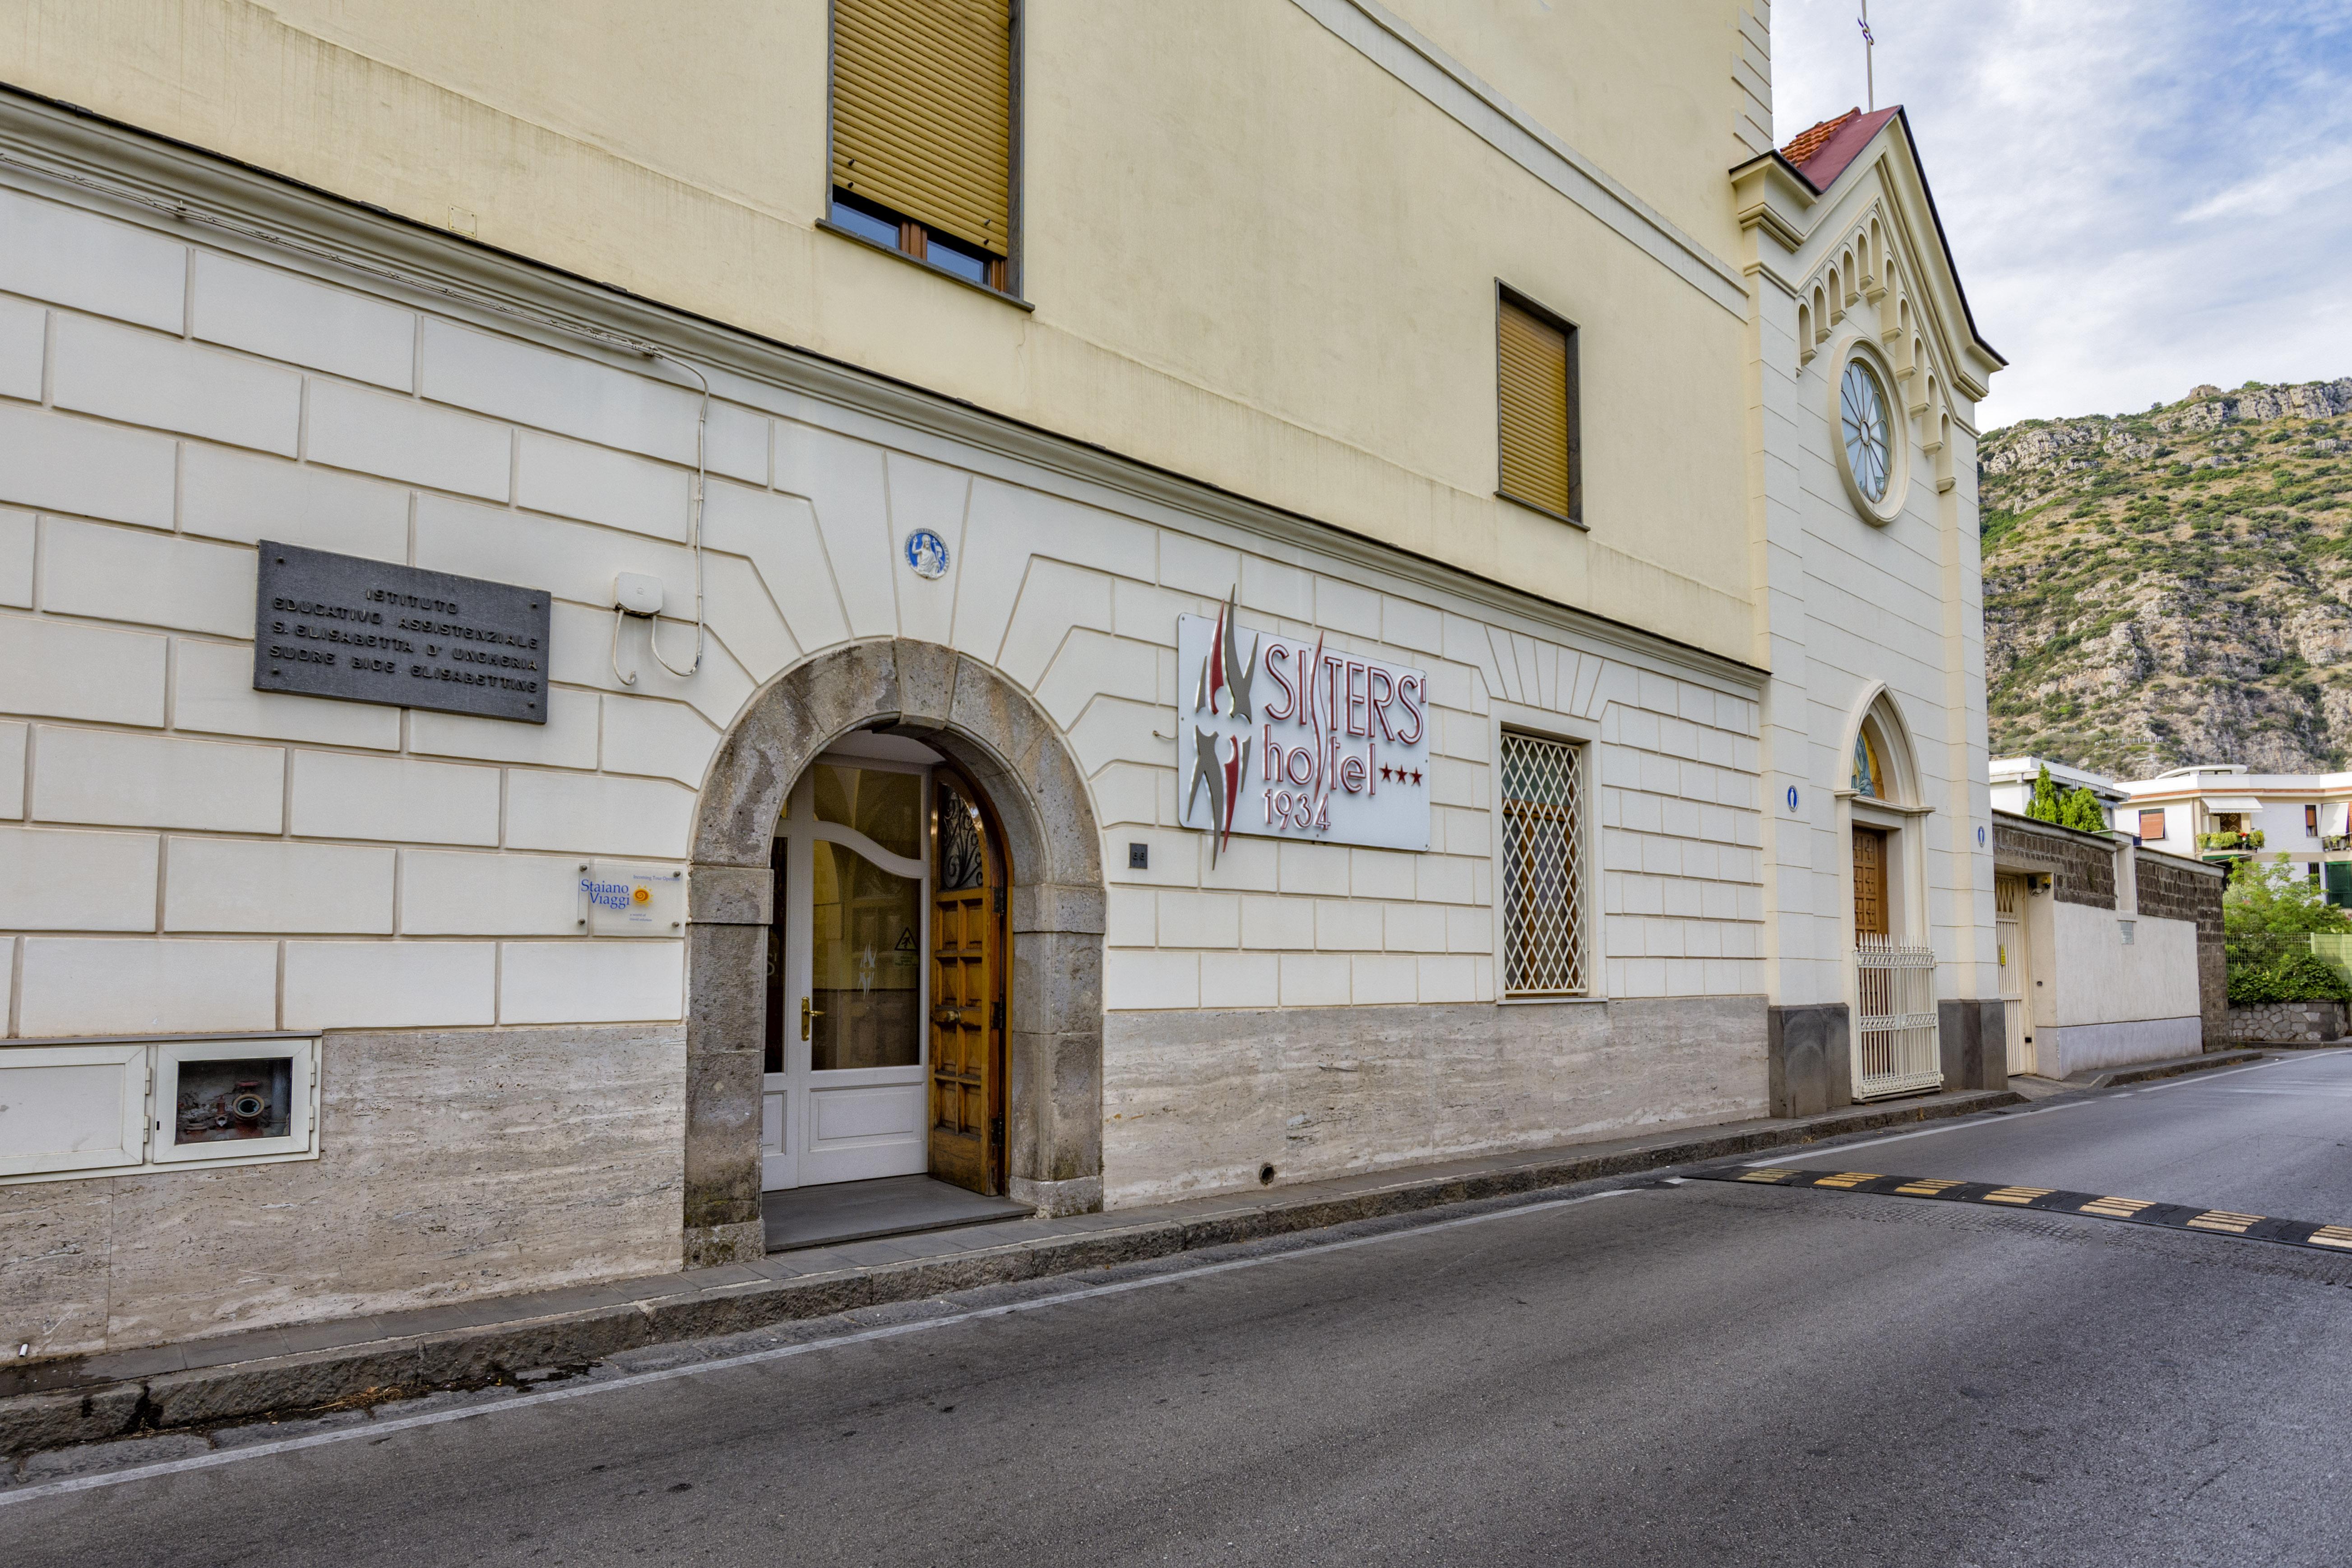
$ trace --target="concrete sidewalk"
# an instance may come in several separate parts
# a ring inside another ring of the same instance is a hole
[[[1969,1091],[1843,1110],[1803,1120],[1762,1120],[1392,1171],[1167,1205],[1048,1219],[1035,1217],[772,1255],[760,1262],[217,1337],[0,1370],[0,1455],[13,1456],[149,1431],[198,1429],[272,1415],[370,1405],[441,1390],[509,1383],[527,1373],[585,1366],[613,1353],[652,1344],[745,1331],[777,1322],[1152,1258],[1384,1215],[1800,1144],[1913,1122],[1969,1115],[2023,1102],[2013,1091]]]

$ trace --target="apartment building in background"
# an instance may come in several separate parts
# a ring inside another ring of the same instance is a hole
[[[2257,774],[2242,764],[2199,764],[2168,771],[2149,779],[2122,783],[2130,803],[2118,816],[2143,842],[2171,853],[2223,864],[2256,858],[2285,861],[2324,887],[2330,904],[2352,904],[2352,773]]]
[[[1842,114],[1775,146],[1763,0],[1653,7],[1259,0],[1181,6],[878,0],[698,5],[35,0],[0,37],[0,830],[6,1027],[0,1047],[0,1326],[46,1357],[763,1257],[773,1215],[842,1184],[919,1177],[1057,1215],[2001,1081],[2005,1068],[1987,783],[1973,406],[2000,363],[1972,321],[1902,111]]]

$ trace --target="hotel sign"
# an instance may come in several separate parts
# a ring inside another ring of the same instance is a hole
[[[1413,850],[1428,848],[1431,795],[1427,687],[1424,672],[1328,648],[1320,634],[1310,642],[1240,627],[1233,595],[1216,616],[1178,617],[1180,824],[1213,834],[1213,859],[1234,834]]]
[[[551,596],[542,591],[339,554],[265,540],[260,542],[253,686],[257,689],[414,707],[535,723],[546,723]]]

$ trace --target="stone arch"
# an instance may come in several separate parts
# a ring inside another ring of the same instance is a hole
[[[1885,773],[1878,798],[1895,805],[1917,806],[1926,805],[1916,753],[1910,728],[1886,683],[1874,681],[1849,710],[1840,753],[1843,767],[1851,771],[1858,742],[1867,735]]]
[[[684,1225],[687,1268],[762,1257],[758,1149],[771,839],[787,792],[804,768],[838,737],[861,728],[909,736],[950,756],[992,797],[1015,880],[1008,902],[1013,952],[1006,1045],[1008,1179],[1013,1197],[1059,1215],[1101,1206],[1102,958],[1105,901],[1100,837],[1084,777],[1053,722],[1024,692],[990,666],[939,644],[895,639],[851,644],[808,658],[782,672],[748,700],[714,756],[697,804],[689,889]]]

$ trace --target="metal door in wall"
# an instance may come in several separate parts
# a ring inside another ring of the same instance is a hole
[[[927,964],[930,875],[928,768],[830,754],[813,765],[793,789],[779,831],[777,928],[772,931],[768,1069],[763,1078],[762,1187],[770,1189],[921,1173],[927,1168]]]
[[[976,790],[960,774],[942,767],[933,776],[937,856],[931,910],[929,1168],[933,1176],[985,1194],[1003,1192],[1007,877],[1001,849]]]
[[[2027,960],[2022,916],[2027,900],[2022,879],[1997,876],[1995,884],[1997,952],[2000,994],[2003,1003],[2006,1031],[2007,1070],[2013,1075],[2033,1071],[2031,1021],[2025,977]]]

